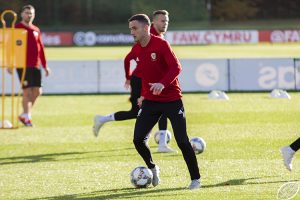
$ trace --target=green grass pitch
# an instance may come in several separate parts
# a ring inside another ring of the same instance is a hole
[[[50,200],[65,199],[191,199],[276,199],[277,191],[282,184],[291,181],[298,181],[300,177],[300,160],[296,156],[294,162],[294,171],[290,173],[284,168],[279,151],[280,147],[290,143],[299,136],[300,106],[300,93],[290,93],[292,100],[280,100],[270,99],[267,93],[229,93],[230,101],[219,101],[209,100],[206,94],[184,94],[184,98],[189,136],[201,136],[207,141],[207,148],[205,152],[197,156],[201,171],[203,188],[195,191],[190,191],[185,188],[190,182],[188,173],[181,154],[161,154],[155,153],[157,148],[152,136],[149,141],[155,162],[161,167],[161,185],[144,189],[136,189],[131,185],[129,175],[132,169],[144,163],[134,148],[132,140],[134,120],[106,124],[101,131],[99,137],[95,139],[92,133],[92,123],[94,114],[108,114],[115,111],[129,109],[128,95],[84,95],[44,96],[40,97],[33,111],[34,128],[28,128],[22,127],[17,130],[0,130],[0,199],[46,199]],[[178,46],[173,47],[179,58],[232,58],[277,57],[300,58],[300,44],[264,44],[260,45]],[[78,60],[123,59],[131,47],[88,47],[66,48],[46,48],[46,55],[49,60]],[[173,139],[170,144],[174,148],[179,150]],[[300,193],[295,197],[300,198]]]
[[[132,141],[134,120],[108,123],[101,130],[99,137],[95,138],[92,133],[92,121],[94,114],[108,114],[114,111],[129,109],[128,95],[90,95],[42,96],[38,101],[33,111],[35,127],[31,128],[22,127],[17,130],[0,130],[0,199],[47,199],[51,200],[62,199],[184,199],[276,199],[277,191],[282,184],[300,179],[300,161],[297,154],[294,163],[294,172],[289,172],[284,168],[279,151],[280,147],[288,144],[299,136],[300,106],[300,93],[290,93],[292,100],[282,100],[270,99],[268,93],[229,93],[230,101],[209,100],[206,94],[185,94],[183,99],[186,111],[188,132],[190,137],[195,136],[202,136],[207,141],[207,148],[205,152],[197,156],[201,171],[203,188],[191,192],[185,188],[190,182],[188,173],[181,154],[160,154],[156,153],[157,146],[152,136],[149,141],[155,162],[161,167],[161,185],[144,189],[136,189],[131,185],[129,175],[132,169],[144,163],[135,150]],[[175,149],[179,150],[173,139],[170,144]],[[158,130],[155,126],[153,133]]]

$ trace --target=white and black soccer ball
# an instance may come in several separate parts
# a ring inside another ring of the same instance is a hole
[[[164,133],[161,131],[157,131],[154,136],[154,139],[157,144],[159,144],[160,135]],[[166,130],[167,136],[167,143],[169,143],[172,138],[170,131]]]
[[[8,120],[4,120],[2,125],[2,121],[0,119],[0,128],[12,128],[13,127],[12,123]]]
[[[141,166],[137,167],[131,172],[131,182],[134,187],[139,188],[145,188],[149,186],[152,183],[153,175],[151,170],[145,167]]]
[[[203,153],[206,147],[206,143],[204,139],[200,137],[195,137],[191,139],[190,142],[193,149],[195,153],[195,154],[199,154]]]

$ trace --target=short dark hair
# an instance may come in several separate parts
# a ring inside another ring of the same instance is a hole
[[[34,10],[35,10],[33,6],[31,5],[26,5],[22,7],[21,12],[21,13],[25,10],[27,9]]]
[[[156,17],[156,16],[161,14],[162,15],[168,16],[169,15],[168,11],[164,10],[157,10],[153,12],[152,16],[153,18]]]
[[[136,14],[129,18],[128,22],[134,21],[135,20],[141,23],[148,25],[150,25],[150,21],[149,17],[145,14]]]

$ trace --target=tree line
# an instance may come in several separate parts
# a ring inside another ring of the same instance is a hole
[[[207,21],[211,20],[218,21],[235,21],[255,19],[281,19],[300,18],[300,1],[274,0],[150,0],[63,0],[0,0],[0,12],[7,9],[13,9],[18,13],[23,5],[30,4],[36,8],[37,17],[36,22],[45,26],[56,27],[54,26],[62,27],[66,25],[82,25],[113,24],[124,23],[132,14],[141,13],[145,13],[151,15],[154,10],[160,9],[164,9],[168,10],[171,16],[172,22],[183,22],[187,21],[192,22]]]

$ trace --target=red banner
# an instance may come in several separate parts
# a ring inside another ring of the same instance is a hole
[[[232,30],[208,30],[204,31],[170,31],[165,35],[167,40],[172,44],[182,45],[199,44],[235,44],[267,42],[274,43],[295,43],[300,42],[300,30]],[[86,46],[94,46],[104,44],[131,44],[133,39],[131,35],[127,34],[109,34],[105,35],[97,34],[93,32],[86,32],[88,33],[78,32],[74,33],[70,32],[42,32],[42,39],[45,46]]]
[[[259,41],[262,42],[281,43],[296,42],[300,42],[300,30],[266,30],[262,31],[259,31]]]
[[[71,32],[43,32],[42,35],[42,39],[45,46],[72,46],[73,44],[73,33]]]

